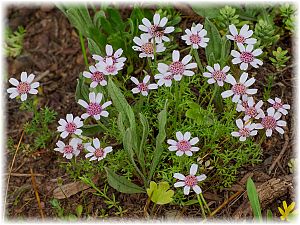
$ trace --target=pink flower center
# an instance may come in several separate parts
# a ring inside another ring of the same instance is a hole
[[[224,72],[220,71],[214,71],[212,75],[213,75],[213,78],[218,81],[224,81],[226,78],[226,74]]]
[[[191,147],[191,145],[189,141],[183,140],[181,142],[180,140],[177,144],[177,146],[180,151],[185,151],[183,152],[188,151],[189,151]]]
[[[139,83],[137,87],[140,91],[147,91],[148,89],[148,88],[147,84],[143,83]]]
[[[115,72],[116,68],[115,65],[107,65],[106,67],[106,71],[109,73],[111,73]]]
[[[280,109],[281,107],[282,109],[283,104],[278,102],[276,102],[273,104],[273,108],[276,110]]]
[[[77,146],[77,150],[81,151],[80,152],[84,149],[84,145],[82,144],[78,144]]]
[[[242,95],[246,94],[246,86],[243,84],[238,83],[236,84],[232,87],[233,94],[234,93],[236,95]]]
[[[234,40],[239,43],[244,43],[245,42],[245,38],[244,37],[240,35],[236,35],[235,37],[234,35]]]
[[[248,137],[250,134],[250,130],[247,128],[243,128],[239,130],[239,134],[243,137]]]
[[[173,74],[183,74],[183,73],[185,69],[185,67],[183,63],[179,61],[175,61],[177,62],[173,62],[169,67],[170,72]]]
[[[146,43],[142,45],[141,48],[141,49],[145,54],[149,55],[154,53],[154,47],[152,43]]]
[[[68,153],[67,154],[69,153],[73,153],[73,149],[74,150],[72,146],[70,145],[66,145],[64,148],[64,153]]]
[[[95,115],[100,114],[102,110],[102,108],[100,104],[96,103],[90,103],[87,109],[87,113],[92,116]]]
[[[254,57],[252,53],[250,52],[241,52],[240,57],[241,61],[245,63],[249,63],[253,61],[254,59]]]
[[[254,117],[258,115],[256,114],[258,114],[256,109],[254,108],[256,107],[247,107],[245,111],[245,114],[251,117]]]
[[[149,30],[151,35],[154,37],[162,37],[164,33],[163,31],[159,30],[160,28],[156,25],[152,25]]]
[[[101,72],[97,71],[93,73],[91,79],[96,82],[99,83],[104,80],[104,74]]]
[[[270,116],[267,116],[263,118],[261,123],[265,129],[272,129],[272,130],[276,128],[277,125],[276,120],[274,117]]]
[[[20,82],[17,87],[17,89],[20,95],[21,94],[25,94],[29,92],[31,88],[29,84],[26,82]]]
[[[68,133],[74,133],[76,131],[77,127],[75,123],[74,122],[70,122],[66,124],[65,129]]]
[[[166,80],[172,80],[173,79],[173,75],[171,74],[166,76],[163,78]]]
[[[186,185],[191,187],[197,184],[198,181],[196,176],[192,175],[189,175],[185,177],[185,183]]]
[[[199,35],[192,34],[189,38],[193,45],[194,44],[199,44],[201,41],[201,37],[197,36]]]
[[[104,156],[104,150],[101,148],[99,148],[95,150],[94,154],[96,158],[99,158]]]

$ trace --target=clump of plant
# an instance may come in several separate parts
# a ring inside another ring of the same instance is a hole
[[[295,17],[296,10],[294,5],[288,4],[284,4],[278,9],[280,10],[280,14],[282,18],[282,20],[285,26],[285,28],[293,33],[295,29],[295,25],[296,15]]]
[[[20,55],[23,49],[23,42],[26,31],[22,26],[19,26],[16,31],[13,32],[9,27],[6,27],[5,32],[5,41],[4,43],[5,55],[11,57],[16,57]]]
[[[286,67],[286,62],[291,58],[288,56],[286,56],[288,52],[287,50],[282,50],[281,46],[280,48],[279,46],[276,51],[272,51],[272,53],[274,57],[269,57],[269,58],[274,66],[276,66],[274,67],[278,70],[284,69],[282,68]]]

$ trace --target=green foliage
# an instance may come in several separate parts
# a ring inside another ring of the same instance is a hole
[[[5,28],[5,38],[4,45],[5,55],[11,57],[15,57],[19,56],[22,52],[23,48],[23,42],[26,31],[22,26],[18,26],[18,27],[17,31],[12,32],[12,31],[9,27]]]
[[[227,30],[229,26],[230,25],[232,24],[237,25],[239,22],[239,16],[236,12],[236,9],[230,6],[225,6],[225,7],[220,9],[218,17],[216,19],[216,23],[221,30]]]
[[[166,182],[159,182],[158,185],[153,181],[151,181],[150,184],[150,188],[147,189],[147,194],[151,201],[157,204],[161,205],[170,203],[173,199],[172,198],[174,194],[174,192],[173,190],[169,190],[170,187],[168,183]]]
[[[285,26],[285,29],[290,30],[288,31],[294,32],[295,28],[295,23],[296,17],[295,15],[296,11],[295,6],[287,3],[285,4],[284,4],[279,8],[281,17],[282,17],[282,20]]]
[[[197,6],[193,5],[195,6],[192,6],[193,11],[199,15],[206,18],[210,18],[210,19],[218,17],[219,13],[218,11],[218,7],[213,7],[201,5]]]
[[[277,34],[277,29],[273,22],[269,22],[271,21],[269,20],[260,19],[256,25],[255,24],[255,29],[254,34],[258,40],[257,45],[261,46],[261,48],[267,48],[273,45],[279,40],[280,36],[281,35]]]
[[[251,178],[248,178],[247,183],[247,193],[250,203],[253,213],[255,219],[259,221],[262,221],[262,217],[260,203],[257,191],[254,183]]]
[[[288,56],[286,56],[288,52],[287,50],[282,50],[281,46],[280,48],[279,46],[276,51],[272,51],[272,53],[274,57],[275,58],[269,57],[269,58],[274,66],[276,66],[274,67],[278,70],[280,70],[287,66],[286,65],[285,63],[289,60],[290,57]]]
[[[51,199],[50,202],[51,205],[58,217],[63,220],[70,221],[74,221],[81,217],[82,212],[83,208],[83,206],[81,205],[77,205],[76,210],[76,215],[75,215],[71,213],[66,213],[65,211],[60,204],[60,202],[56,199]]]
[[[263,100],[266,101],[269,99],[270,99],[271,95],[272,88],[275,80],[275,75],[273,74],[267,74],[265,77],[267,82],[265,86],[264,87],[263,96]]]

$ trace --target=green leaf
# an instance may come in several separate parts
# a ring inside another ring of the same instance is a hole
[[[262,217],[260,204],[258,194],[254,183],[251,178],[248,178],[246,187],[247,189],[247,193],[250,203],[251,207],[253,212],[254,218],[260,221],[262,221]]]
[[[101,25],[101,27],[107,34],[111,34],[113,33],[113,29],[111,23],[104,17],[99,17]]]
[[[98,29],[101,29],[101,22],[100,18],[103,17],[105,17],[105,12],[102,10],[100,10],[96,12],[93,19],[93,22]]]
[[[109,7],[108,9],[107,7],[107,12],[109,16],[108,20],[112,21],[114,29],[120,31],[124,31],[125,26],[120,14],[118,10],[114,8]]]
[[[123,121],[123,116],[121,115],[124,115],[120,112],[119,111],[118,118],[117,122],[118,128],[121,134],[122,139],[123,138],[125,134],[125,129]]]
[[[271,210],[269,208],[267,211],[267,222],[272,222],[273,220],[273,214]]]
[[[76,102],[78,102],[79,99],[85,100],[87,103],[89,100],[89,89],[88,85],[85,84],[84,81],[85,78],[84,78],[81,73],[79,76],[79,79],[77,79],[77,84],[76,88],[75,95]]]
[[[81,128],[82,130],[82,135],[85,136],[93,136],[99,133],[104,131],[101,127],[101,126],[97,124],[92,124],[94,125],[85,125]]]
[[[83,209],[83,207],[80,203],[76,208],[76,213],[77,217],[81,217]]]
[[[150,184],[150,188],[147,189],[147,193],[152,202],[153,202],[160,205],[167,204],[173,201],[172,196],[173,198],[174,192],[173,190],[168,190],[170,187],[168,183],[166,182],[159,182],[158,185],[153,181],[151,181]]]
[[[138,155],[137,155],[139,162],[143,169],[144,167],[145,169],[145,163],[144,150],[147,140],[147,138],[149,134],[149,124],[147,119],[143,114],[139,113],[140,117],[140,121],[142,125],[143,130],[142,134],[142,138],[140,143]]]
[[[95,41],[90,38],[87,38],[88,42],[88,47],[90,51],[91,54],[94,54],[101,55],[101,50]]]
[[[155,149],[153,153],[153,158],[150,170],[149,179],[147,180],[151,180],[156,168],[160,161],[161,155],[163,152],[163,144],[165,140],[166,136],[165,126],[167,121],[167,101],[169,100],[166,100],[164,108],[158,115],[158,124],[159,132],[156,138],[156,145]]]
[[[216,18],[219,14],[219,12],[218,7],[211,7],[200,5],[202,6],[192,6],[193,11],[199,15],[203,17],[210,18]]]
[[[124,193],[134,194],[135,193],[145,193],[145,190],[141,187],[131,182],[124,177],[116,174],[110,169],[106,167],[105,168],[107,175],[109,185],[118,191]]]
[[[218,30],[214,24],[207,18],[206,17],[204,26],[207,31],[207,36],[210,38],[207,46],[205,49],[207,59],[208,58],[209,58],[212,52],[214,55],[215,61],[211,62],[210,61],[211,65],[215,63],[219,63],[220,59],[221,59],[222,43],[223,43],[220,35]]]

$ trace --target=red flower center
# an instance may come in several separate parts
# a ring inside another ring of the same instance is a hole
[[[232,87],[232,91],[233,91],[235,95],[242,95],[246,94],[246,86],[243,84],[238,83],[236,84]]]
[[[263,118],[261,123],[265,129],[272,129],[272,130],[276,128],[277,125],[276,120],[274,117],[270,116],[267,116]]]
[[[25,94],[29,92],[31,88],[29,84],[26,82],[20,82],[17,87],[17,89],[20,95],[21,94]]]
[[[256,109],[254,108],[256,107],[247,107],[245,111],[245,114],[251,117],[254,117],[258,115],[256,114],[258,114]]]
[[[252,53],[250,52],[241,52],[240,57],[241,61],[245,63],[249,63],[253,61],[254,59],[254,57]]]
[[[76,131],[77,127],[75,123],[74,122],[70,122],[66,124],[68,125],[65,126],[65,130],[70,133],[74,133]]]
[[[273,104],[273,108],[276,110],[280,109],[281,107],[282,109],[283,104],[278,102],[276,102]]]
[[[197,44],[201,42],[201,37],[197,36],[199,35],[192,34],[189,38],[192,43],[193,44]]]
[[[99,158],[104,156],[104,150],[101,148],[99,148],[95,150],[94,154],[96,158]]]
[[[242,44],[245,42],[245,38],[244,37],[240,35],[236,35],[235,37],[234,35],[234,40],[239,43],[243,43]]]
[[[197,184],[198,180],[197,180],[196,176],[192,175],[189,175],[185,177],[185,183],[186,185],[191,187]]]
[[[178,149],[185,152],[185,151],[189,151],[191,147],[191,145],[189,141],[183,140],[181,142],[180,140],[177,144]]]
[[[96,82],[99,83],[104,80],[104,74],[101,72],[97,71],[93,73],[91,79]]]
[[[218,81],[224,81],[226,78],[226,74],[224,72],[220,71],[214,71],[212,75],[213,75],[213,78]]]
[[[250,134],[250,130],[247,128],[243,128],[239,130],[239,134],[243,137],[248,137]]]
[[[149,54],[153,54],[154,52],[154,48],[152,43],[146,43],[141,46],[141,50],[146,54],[149,55]]]
[[[148,89],[148,88],[147,84],[143,83],[139,83],[138,86],[137,86],[140,91],[147,91]]]
[[[102,110],[102,108],[100,104],[96,103],[90,103],[87,109],[87,113],[92,116],[95,115],[100,114]]]
[[[169,67],[170,72],[173,74],[183,74],[183,73],[185,69],[185,67],[183,63],[179,61],[175,61],[177,62],[173,62]]]
[[[66,145],[64,148],[64,152],[67,153],[73,153],[73,149],[74,150],[72,146],[70,145]]]

